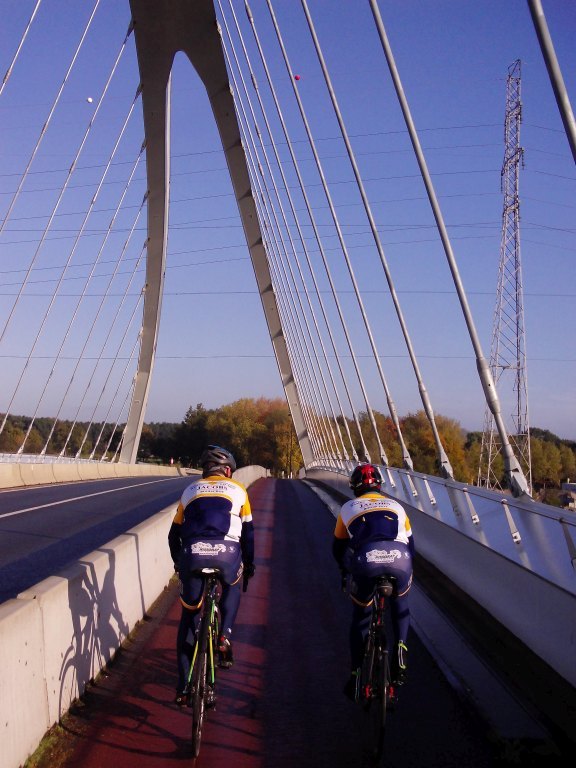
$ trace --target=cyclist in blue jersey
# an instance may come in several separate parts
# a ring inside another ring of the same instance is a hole
[[[412,580],[412,560],[414,553],[414,543],[409,519],[402,505],[398,502],[387,497],[381,492],[382,476],[377,466],[368,463],[357,466],[351,474],[350,485],[356,498],[348,501],[343,505],[337,518],[333,542],[333,554],[342,571],[351,574],[350,595],[354,604],[350,632],[351,675],[344,688],[345,695],[353,699],[356,688],[356,676],[362,661],[365,638],[368,630],[376,582],[379,576],[390,575],[396,579],[391,604],[391,615],[396,644],[391,657],[391,673],[393,682],[397,685],[403,684],[406,678],[407,658],[406,642],[410,621],[408,594]]]
[[[184,693],[192,656],[194,630],[201,607],[204,582],[201,568],[219,568],[223,585],[220,603],[221,619],[221,634],[218,645],[220,667],[232,667],[233,659],[231,636],[240,601],[242,576],[250,579],[254,574],[254,529],[247,491],[242,484],[231,478],[237,466],[234,457],[228,450],[216,445],[208,445],[201,457],[202,476],[186,488],[179,503],[168,537],[171,555],[180,579],[180,596],[182,611],[177,637],[177,653],[178,675],[176,702],[180,707],[187,704]]]

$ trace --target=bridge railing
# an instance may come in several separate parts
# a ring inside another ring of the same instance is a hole
[[[44,454],[28,454],[0,453],[0,464],[69,464],[88,464],[92,465],[99,464],[119,464],[119,462],[112,462],[107,459],[95,459],[83,458],[72,456],[64,456]]]
[[[385,493],[403,503],[411,519],[417,551],[445,574],[572,684],[576,687],[576,669],[572,661],[576,656],[576,513],[540,503],[522,500],[486,489],[402,469],[382,467]],[[319,480],[350,497],[352,493],[348,485],[349,467],[317,466],[306,469],[306,477]]]

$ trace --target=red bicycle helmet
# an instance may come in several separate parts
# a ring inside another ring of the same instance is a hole
[[[350,478],[350,486],[356,496],[358,496],[370,491],[379,491],[383,480],[382,476],[378,467],[372,464],[360,464],[353,471]]]

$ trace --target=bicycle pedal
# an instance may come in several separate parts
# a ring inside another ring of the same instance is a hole
[[[361,699],[365,701],[369,701],[375,697],[375,691],[371,685],[364,685],[360,691],[361,695]]]
[[[176,695],[175,702],[177,706],[182,708],[191,706],[191,702],[190,693],[185,691]]]

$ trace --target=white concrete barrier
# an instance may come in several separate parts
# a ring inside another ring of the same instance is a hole
[[[54,463],[52,465],[54,478],[55,482],[73,482],[82,480],[79,470],[79,463],[70,464]]]
[[[0,462],[0,488],[6,488],[63,482],[85,481],[118,477],[135,477],[147,475],[183,476],[196,471],[188,470],[172,466],[162,466],[151,464],[129,464],[85,461],[83,462]]]
[[[9,600],[0,605],[0,700],[1,764],[7,768],[17,768],[34,751],[50,723],[44,677],[44,659],[42,618],[38,605],[31,601]]]
[[[20,473],[20,465],[15,463],[0,463],[0,488],[6,488],[17,487],[23,485]]]
[[[233,478],[247,487],[260,478],[269,476],[270,472],[263,467],[258,465],[250,465],[252,466],[243,467],[237,470],[234,474]]]
[[[104,476],[109,477],[115,477],[116,475],[114,465],[108,465],[105,471],[105,475],[103,475],[99,462],[92,463],[86,462],[77,464],[77,470],[81,481],[86,481],[99,479]],[[126,465],[126,474],[130,474],[130,465]]]
[[[36,748],[47,730],[67,711],[72,701],[82,695],[88,683],[111,658],[129,633],[168,583],[173,572],[167,537],[176,508],[173,504],[70,566],[18,595],[17,600],[9,600],[0,606],[0,730],[2,736],[1,768],[18,768]],[[268,474],[263,467],[247,467],[237,471],[235,478],[247,485]]]
[[[24,463],[20,465],[20,475],[22,484],[26,486],[41,484],[49,484],[55,482],[54,473],[52,468],[52,464],[26,464]]]

